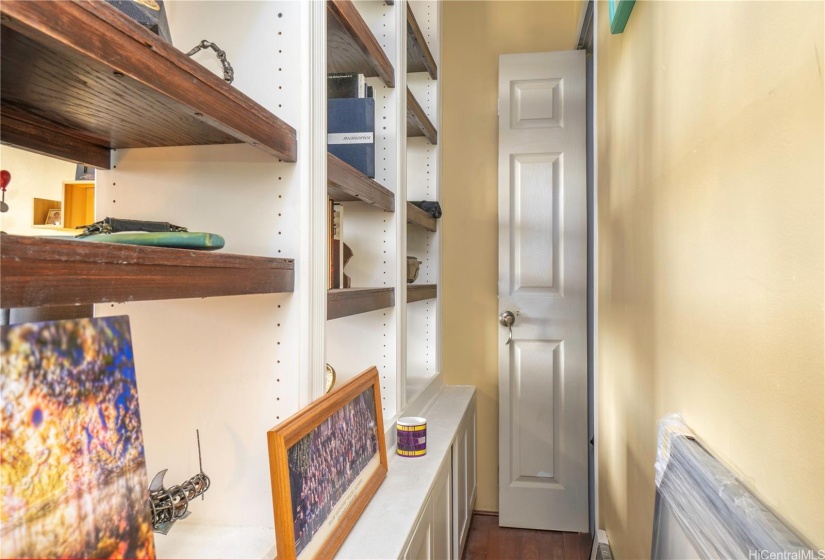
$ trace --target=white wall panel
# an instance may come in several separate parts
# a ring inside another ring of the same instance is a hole
[[[351,279],[353,287],[392,287],[395,280],[395,244],[394,213],[380,211],[373,207],[360,202],[344,202],[343,241],[353,250],[353,256],[343,270]]]
[[[336,371],[339,384],[371,366],[377,366],[381,377],[382,401],[385,421],[389,421],[397,413],[397,345],[398,313],[394,307],[328,321],[326,331],[326,360]],[[343,238],[353,251],[353,257],[344,271],[352,280],[351,287],[397,287],[398,272],[397,230],[399,222],[398,213],[384,212],[360,202],[344,202]],[[397,114],[402,88],[387,88],[379,78],[368,78],[366,82],[374,88],[375,110],[375,180],[394,193],[398,193],[398,136],[403,127],[399,127]],[[395,6],[389,6],[379,0],[356,0],[354,4],[397,70],[397,63]]]
[[[439,300],[432,299],[408,304],[406,322],[406,374],[407,378],[406,397],[409,402],[424,385],[424,381],[439,372]],[[439,146],[431,144],[425,137],[407,137],[406,189],[407,200],[414,201],[425,200],[440,201],[439,170]],[[416,284],[440,284],[440,232],[430,232],[418,226],[407,226],[407,255],[415,256],[422,262]],[[439,82],[432,79],[427,72],[407,73],[407,86],[440,134],[439,91]],[[437,2],[426,0],[412,0],[409,4],[440,70],[439,43],[439,6]]]
[[[412,10],[421,30],[425,37],[431,52],[436,61],[440,63],[440,43],[439,39],[440,35],[439,24],[439,3],[434,0],[409,0],[408,3]]]
[[[229,534],[216,526],[273,527],[266,431],[298,410],[300,400],[299,319],[299,294],[261,295],[96,305],[96,315],[129,315],[133,334],[144,437],[149,475],[168,467],[166,485],[179,484],[198,472],[195,428],[200,429],[205,471],[213,482],[204,499],[190,505],[192,515],[167,535],[156,537],[159,556],[204,557],[209,547]],[[169,221],[196,231],[214,232],[226,238],[225,252],[297,259],[300,252],[302,164],[284,163],[246,144],[121,150],[114,153],[112,170],[97,173],[97,216]],[[216,2],[166,1],[174,45],[185,52],[204,38],[222,47],[235,70],[235,86],[301,132],[302,107],[300,47],[306,27],[299,2]],[[221,75],[221,66],[211,50],[198,53],[193,59]],[[260,556],[274,543],[274,531],[256,533],[272,536],[261,544]],[[197,526],[214,526],[214,530],[198,533]],[[187,541],[193,531],[201,536]]]
[[[381,381],[381,395],[385,422],[389,421],[396,413],[396,401],[395,384],[396,380],[395,339],[395,308],[388,308],[332,320],[327,322],[327,361],[336,371],[338,385],[374,365],[378,368]]]

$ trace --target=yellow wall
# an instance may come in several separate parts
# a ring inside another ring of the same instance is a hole
[[[598,59],[599,335],[600,525],[606,529],[617,559],[648,558],[652,531],[657,418],[678,411],[710,448],[744,478],[745,483],[819,548],[825,548],[825,447],[824,276],[823,85],[823,2],[637,2],[623,35],[609,35],[606,2],[599,2]]]
[[[575,2],[488,1],[482,2],[447,1],[443,4],[442,97],[442,203],[444,215],[440,225],[443,238],[442,279],[443,346],[442,367],[448,384],[475,384],[478,388],[478,494],[476,510],[498,511],[497,473],[498,457],[497,313],[497,124],[498,58],[499,54],[567,50],[574,48]]]

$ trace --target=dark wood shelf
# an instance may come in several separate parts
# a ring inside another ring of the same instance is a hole
[[[428,72],[433,81],[437,79],[437,68],[435,60],[427,44],[424,36],[416,20],[409,3],[407,5],[407,73],[422,72]]]
[[[429,231],[436,232],[437,230],[437,220],[429,214],[410,202],[407,202],[407,223],[417,225]]]
[[[433,299],[437,297],[437,284],[423,284],[419,285],[413,284],[408,284],[407,289],[407,302],[410,303],[429,299]]]
[[[110,167],[110,149],[213,144],[248,143],[285,161],[295,162],[297,155],[296,131],[275,115],[154,34],[105,2],[4,0],[0,5],[2,16],[2,100],[0,113],[3,143],[66,160],[106,169]]]
[[[408,87],[407,92],[407,137],[425,136],[431,144],[437,145],[437,131]]]
[[[171,299],[290,292],[294,289],[294,260],[209,252],[69,240],[44,237],[26,237],[3,234],[0,238],[0,307],[5,308]]]
[[[336,201],[363,201],[380,209],[390,212],[395,212],[395,194],[374,180],[367,177],[363,173],[331,154],[328,154],[327,170],[328,180],[328,196]]]
[[[394,68],[380,45],[351,0],[327,0],[328,15],[327,20],[327,72],[350,72],[361,73],[368,77],[378,77],[389,87],[395,87]]]
[[[334,289],[328,290],[327,307],[327,319],[330,320],[395,306],[394,288],[350,288],[348,289]]]

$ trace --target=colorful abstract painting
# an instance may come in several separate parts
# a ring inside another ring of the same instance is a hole
[[[4,558],[155,558],[155,553],[148,501],[147,480],[131,339],[128,317],[109,317],[3,326],[0,332],[0,397],[2,401],[0,436],[0,555]]]

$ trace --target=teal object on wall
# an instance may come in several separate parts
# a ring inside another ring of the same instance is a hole
[[[610,29],[612,34],[619,34],[623,32],[635,3],[635,0],[608,0],[609,7]]]

